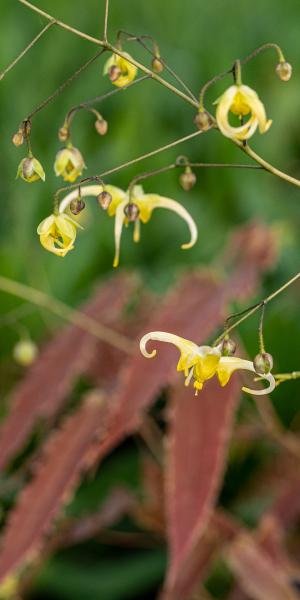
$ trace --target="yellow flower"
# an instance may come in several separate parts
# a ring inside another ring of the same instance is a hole
[[[55,172],[56,176],[62,176],[65,181],[69,182],[73,182],[81,175],[84,168],[86,168],[83,157],[79,150],[74,147],[66,147],[59,151],[56,156],[54,167]]]
[[[113,84],[118,87],[122,87],[127,85],[131,83],[136,77],[138,71],[137,67],[130,62],[131,56],[127,53],[123,53],[124,57],[114,54],[105,62],[103,74],[109,76]]]
[[[140,238],[140,223],[147,223],[151,217],[152,213],[155,208],[166,208],[178,214],[182,219],[186,221],[190,231],[190,241],[180,247],[183,249],[189,249],[196,243],[198,235],[197,226],[188,211],[179,203],[171,199],[155,194],[144,194],[142,186],[135,186],[132,191],[130,201],[136,209],[136,215],[134,225],[134,233],[133,238],[136,243]],[[116,268],[119,264],[120,248],[123,225],[128,225],[129,220],[126,214],[129,201],[129,194],[121,189],[114,186],[107,185],[104,190],[111,194],[112,200],[107,211],[110,216],[115,217],[115,255],[113,265]],[[97,196],[103,191],[103,187],[98,185],[81,186],[81,196]],[[59,212],[64,212],[72,200],[78,195],[78,191],[73,191],[66,196],[60,203]]]
[[[74,248],[74,243],[76,238],[77,228],[81,226],[74,221],[68,215],[62,214],[57,215],[52,214],[41,222],[38,227],[37,232],[40,237],[40,242],[45,249],[59,256],[64,257],[68,252]]]
[[[31,183],[40,180],[45,181],[45,173],[43,168],[40,162],[36,158],[32,157],[28,157],[23,159],[20,163],[18,167],[17,174],[17,178],[20,177],[25,181]]]
[[[265,109],[263,104],[259,98],[256,92],[249,87],[241,84],[242,85],[234,85],[228,88],[224,93],[214,104],[217,104],[216,117],[218,126],[223,135],[229,138],[240,140],[247,140],[253,135],[258,127],[261,134],[267,132],[273,122],[267,119]],[[246,116],[249,116],[248,120],[240,126],[233,127],[229,122],[229,111],[241,119]]]
[[[144,335],[140,342],[140,349],[143,355],[148,358],[153,358],[156,354],[156,349],[149,353],[146,348],[147,344],[150,340],[154,340],[173,344],[180,350],[180,358],[177,367],[177,371],[183,371],[186,378],[185,385],[189,385],[190,381],[194,378],[194,386],[196,393],[203,388],[204,382],[216,375],[217,375],[221,386],[225,386],[228,382],[233,372],[240,369],[250,371],[256,374],[253,364],[253,362],[236,357],[221,356],[221,346],[214,347],[206,346],[199,346],[192,342],[171,333],[157,331]],[[270,383],[267,388],[260,390],[254,390],[244,387],[242,388],[245,392],[256,395],[261,395],[272,392],[275,387],[275,381],[272,373],[261,375],[261,379],[265,379]]]

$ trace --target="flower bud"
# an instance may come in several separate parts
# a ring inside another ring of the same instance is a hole
[[[84,200],[80,197],[78,197],[78,198],[71,201],[70,206],[70,210],[73,215],[77,215],[85,208],[85,204]]]
[[[38,349],[36,345],[32,340],[28,339],[21,340],[14,346],[13,353],[14,360],[20,365],[25,367],[29,366],[33,363],[36,358],[38,353]]]
[[[273,367],[273,358],[271,354],[264,352],[260,353],[254,358],[253,363],[254,368],[257,374],[261,375],[268,374],[271,370]]]
[[[63,126],[59,129],[58,136],[59,140],[63,142],[67,141],[69,136],[69,130],[67,126]]]
[[[19,129],[18,132],[13,135],[12,140],[13,144],[17,147],[21,146],[23,144],[24,140],[23,132],[22,129]]]
[[[179,180],[182,187],[185,191],[189,191],[190,190],[195,186],[197,179],[195,173],[192,171],[190,167],[186,167],[185,171],[180,176]]]
[[[153,58],[152,63],[152,69],[154,72],[159,74],[160,73],[164,70],[164,66],[162,62],[159,57],[158,58],[157,56]]]
[[[102,119],[97,119],[95,122],[95,128],[98,133],[103,136],[104,135],[107,133],[108,128],[108,124],[106,120]]]
[[[199,130],[202,131],[207,131],[212,127],[213,123],[212,117],[210,115],[206,110],[201,110],[203,111],[199,111],[195,117],[194,122]]]
[[[108,74],[109,78],[113,83],[117,81],[121,75],[122,74],[121,70],[117,65],[113,65],[109,70]]]
[[[98,195],[97,199],[99,204],[103,210],[107,210],[110,205],[112,201],[112,195],[108,192],[104,190]]]
[[[43,168],[40,162],[32,156],[28,156],[21,161],[18,167],[17,177],[21,177],[25,182],[31,183],[40,180],[45,181],[45,173]]]
[[[130,202],[130,203],[127,204],[124,209],[124,213],[129,222],[134,222],[138,219],[140,211],[138,207],[135,203]]]
[[[236,345],[235,341],[228,337],[226,337],[222,342],[221,347],[221,351],[223,356],[233,356],[235,353],[236,349]]]
[[[291,64],[285,61],[278,63],[276,67],[276,72],[279,78],[283,81],[289,81],[292,75],[292,68]]]

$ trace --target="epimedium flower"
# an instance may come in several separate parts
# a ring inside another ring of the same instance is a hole
[[[69,146],[62,149],[57,153],[54,165],[54,168],[56,176],[62,176],[64,180],[72,183],[82,174],[82,170],[86,168],[83,157],[80,151],[76,148],[72,146]]]
[[[129,54],[124,52],[122,57],[116,54],[114,54],[105,62],[103,74],[108,75],[111,81],[114,85],[118,87],[122,87],[127,85],[131,83],[136,77],[138,71],[137,67],[130,62],[131,58]]]
[[[130,194],[114,186],[106,185],[104,189],[102,185],[92,185],[90,186],[80,186],[81,196],[98,196],[104,191],[108,192],[111,196],[111,200],[107,209],[108,215],[115,218],[115,255],[113,265],[116,268],[119,264],[121,238],[124,224],[127,227],[130,221],[134,221],[134,231],[133,238],[135,242],[139,242],[140,238],[140,223],[146,224],[150,219],[155,208],[163,208],[171,210],[180,216],[188,225],[190,232],[190,241],[181,246],[182,249],[189,249],[196,243],[198,235],[197,227],[193,219],[186,209],[179,203],[169,198],[161,196],[157,194],[145,194],[141,186],[134,186]],[[63,213],[72,201],[78,195],[78,191],[73,191],[66,196],[60,203],[59,212]]]
[[[17,178],[20,177],[26,182],[31,183],[40,180],[45,181],[45,173],[43,168],[41,164],[37,159],[32,156],[28,156],[21,161],[18,167],[17,174]]]
[[[229,138],[239,140],[247,140],[253,135],[258,127],[261,134],[266,133],[272,124],[272,120],[267,120],[265,108],[256,92],[246,85],[231,85],[215,103],[217,104],[216,117],[218,126],[223,135]],[[239,126],[232,126],[229,121],[229,112],[241,118],[248,117],[247,121]]]
[[[37,232],[40,237],[40,242],[44,248],[58,256],[63,257],[71,250],[74,248],[74,244],[77,232],[77,227],[82,227],[69,216],[65,214],[52,214],[41,222],[37,228]]]
[[[229,356],[222,356],[221,349],[221,345],[216,347],[206,346],[200,346],[179,336],[170,333],[159,331],[155,331],[144,335],[140,341],[140,349],[143,355],[147,358],[153,358],[156,354],[156,349],[149,352],[146,347],[149,341],[159,341],[174,344],[180,352],[180,358],[177,367],[177,371],[183,371],[185,376],[185,384],[187,387],[193,378],[196,395],[202,389],[205,382],[216,375],[222,387],[227,384],[232,374],[237,370],[246,370],[257,374],[252,362],[241,358]],[[246,387],[242,388],[245,392],[256,395],[261,395],[269,393],[273,391],[275,387],[275,379],[271,373],[264,373],[260,377],[269,381],[269,386],[263,389],[257,390],[253,390]]]

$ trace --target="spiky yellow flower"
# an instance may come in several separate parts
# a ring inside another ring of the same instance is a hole
[[[144,335],[140,342],[140,349],[143,355],[148,358],[153,358],[156,354],[156,349],[149,353],[146,348],[148,342],[152,340],[171,343],[175,345],[180,351],[180,358],[177,367],[177,371],[183,371],[186,377],[185,384],[187,386],[193,378],[196,395],[203,387],[204,383],[215,375],[217,375],[221,386],[225,386],[228,382],[233,372],[240,369],[250,371],[257,374],[251,361],[236,357],[222,356],[221,351],[221,346],[214,347],[206,346],[199,346],[190,341],[173,334],[159,331],[155,331]],[[261,379],[265,379],[270,383],[267,388],[259,390],[254,390],[244,387],[242,388],[245,392],[256,395],[261,395],[272,392],[275,387],[275,380],[271,373],[261,375]]]
[[[74,248],[74,244],[77,232],[77,227],[81,226],[72,219],[72,218],[65,214],[52,214],[41,222],[37,228],[37,232],[40,237],[40,242],[45,249],[59,256],[64,257],[68,252]]]
[[[129,221],[134,221],[134,233],[133,238],[136,243],[140,238],[140,223],[147,223],[151,217],[152,213],[155,208],[163,208],[171,210],[180,216],[188,225],[190,232],[190,241],[181,246],[182,249],[189,249],[196,243],[198,235],[197,227],[193,219],[186,209],[179,203],[169,198],[164,197],[157,194],[145,194],[141,186],[135,186],[130,194],[114,186],[106,185],[105,190],[111,195],[112,199],[107,210],[109,216],[115,217],[115,255],[113,265],[116,268],[119,264],[120,248],[123,225],[128,225]],[[99,185],[81,186],[81,196],[97,196],[103,191],[103,187]],[[73,191],[66,196],[62,201],[60,205],[59,211],[64,212],[73,199],[78,195],[78,191]]]
[[[43,168],[40,162],[35,158],[30,156],[23,159],[20,163],[18,167],[17,174],[17,178],[20,177],[26,182],[31,183],[40,180],[45,181],[45,173]]]
[[[219,99],[214,103],[217,104],[216,117],[218,126],[223,135],[229,138],[240,140],[247,140],[253,135],[258,127],[261,134],[267,132],[273,121],[267,120],[265,108],[263,104],[259,98],[256,92],[246,85],[241,84],[229,87]],[[247,121],[239,126],[232,126],[229,122],[229,112],[241,118],[248,117]]]
[[[57,153],[54,165],[54,168],[56,176],[62,176],[64,180],[71,183],[75,181],[81,175],[84,168],[86,168],[83,157],[81,153],[77,148],[71,146],[62,149]]]
[[[131,83],[136,77],[138,71],[137,67],[130,62],[131,56],[127,53],[123,53],[124,57],[114,54],[107,60],[104,66],[103,74],[108,75],[113,84],[118,87],[123,87]]]

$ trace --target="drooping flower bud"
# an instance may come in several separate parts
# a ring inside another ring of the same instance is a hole
[[[104,190],[98,195],[97,199],[99,204],[103,210],[107,210],[110,205],[112,201],[112,195],[108,192]]]
[[[162,62],[159,57],[155,56],[152,61],[152,69],[154,72],[159,74],[160,73],[164,70],[164,66]]]
[[[32,340],[28,339],[22,339],[14,346],[13,353],[14,360],[20,365],[25,367],[29,366],[33,363],[37,356],[38,352],[38,348]]]
[[[292,68],[291,64],[285,61],[281,62],[279,62],[276,67],[276,72],[279,78],[283,81],[289,81],[292,75]]]
[[[21,128],[13,135],[12,140],[13,144],[17,147],[21,146],[23,144],[24,140],[23,130]]]
[[[82,211],[85,207],[85,203],[83,199],[79,196],[79,197],[71,201],[70,206],[70,211],[71,211],[73,215],[77,215],[82,212]]]
[[[199,130],[202,131],[208,131],[213,125],[213,120],[209,113],[205,110],[200,110],[195,117],[194,122]]]
[[[20,177],[26,182],[31,183],[40,180],[45,181],[45,173],[43,168],[41,164],[38,160],[33,157],[29,157],[25,158],[20,162],[17,173],[17,178]]]
[[[271,354],[264,352],[257,354],[253,361],[253,365],[257,374],[262,375],[268,374],[272,369],[273,367],[273,358]]]
[[[236,345],[235,341],[228,337],[227,337],[222,341],[221,348],[221,352],[223,356],[232,356],[235,354],[236,350]]]
[[[99,135],[104,136],[107,132],[108,128],[108,124],[106,120],[102,119],[97,119],[95,122],[95,128]]]
[[[127,204],[124,209],[124,213],[129,222],[134,222],[138,219],[140,212],[140,210],[137,204],[131,202]]]
[[[64,125],[59,129],[58,136],[59,140],[63,142],[67,141],[69,136],[69,131],[68,127]]]
[[[195,174],[188,165],[185,170],[180,176],[179,180],[182,187],[185,191],[189,191],[195,186],[197,179],[196,175]]]

